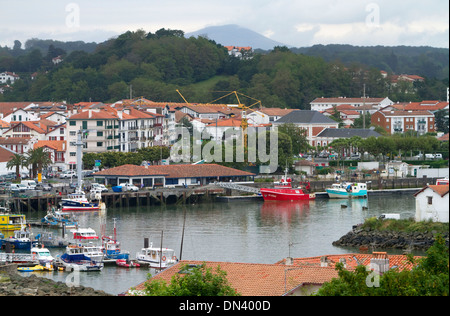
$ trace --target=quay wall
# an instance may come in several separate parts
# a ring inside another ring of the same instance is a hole
[[[108,207],[126,207],[145,206],[167,204],[184,204],[199,203],[203,201],[214,201],[218,198],[222,201],[231,201],[237,199],[229,199],[229,197],[238,197],[247,196],[249,200],[258,200],[257,196],[252,197],[252,194],[235,190],[220,188],[212,184],[202,187],[178,188],[163,188],[155,190],[141,190],[138,192],[124,192],[118,193],[110,192],[102,194],[102,202]],[[402,194],[411,194],[428,184],[432,184],[436,182],[437,178],[404,178],[402,179],[382,179],[375,181],[368,182],[369,195]],[[12,201],[14,211],[18,212],[29,211],[46,211],[49,204],[54,205],[58,205],[64,195],[54,194],[50,194],[36,191],[34,196],[22,196],[16,197],[0,196],[0,199],[8,199]],[[310,181],[311,191],[316,193],[317,198],[328,198],[324,190],[335,181]],[[273,187],[273,183],[269,182],[258,182],[245,185],[257,188],[268,187]]]

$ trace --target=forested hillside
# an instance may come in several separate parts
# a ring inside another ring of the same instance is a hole
[[[130,97],[130,89],[133,97],[143,96],[153,101],[183,102],[175,89],[180,89],[189,102],[209,102],[223,95],[223,91],[238,91],[261,101],[264,107],[308,108],[310,102],[317,97],[334,97],[338,96],[357,97],[362,96],[364,83],[368,97],[389,97],[394,101],[410,101],[430,99],[446,99],[446,89],[448,85],[448,65],[446,79],[429,78],[415,87],[416,93],[406,92],[400,88],[394,89],[380,76],[380,70],[386,67],[366,66],[355,56],[355,61],[350,63],[345,60],[313,56],[293,52],[285,47],[277,47],[268,53],[263,54],[255,53],[253,58],[245,60],[230,57],[224,47],[204,38],[185,38],[182,31],[161,29],[153,34],[140,30],[126,33],[98,45],[93,53],[77,50],[69,53],[51,44],[45,54],[40,49],[22,50],[16,46],[16,56],[10,53],[15,50],[0,49],[0,71],[14,71],[22,77],[0,97],[0,101],[66,101],[72,103],[89,100],[107,102]],[[62,54],[64,61],[57,65],[52,64],[51,59]],[[32,81],[30,75],[36,71],[38,76]],[[236,100],[228,99],[220,102],[236,103]]]

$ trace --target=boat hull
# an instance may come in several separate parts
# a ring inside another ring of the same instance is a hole
[[[314,193],[308,194],[310,193],[305,193],[300,189],[266,189],[264,188],[260,190],[263,197],[265,201],[291,201],[308,200],[312,200],[316,198]]]
[[[100,207],[98,203],[93,203],[77,201],[69,200],[63,200],[62,202],[62,206],[61,210],[64,211],[96,211],[100,210]]]

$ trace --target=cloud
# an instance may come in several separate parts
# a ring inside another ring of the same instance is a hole
[[[0,29],[0,45],[11,45],[16,38],[22,41],[34,37],[56,37],[61,40],[66,38],[84,40],[101,42],[112,36],[131,30],[143,29],[150,32],[163,28],[181,29],[187,33],[209,26],[235,24],[252,29],[275,40],[292,46],[334,43],[360,45],[429,45],[443,47],[448,47],[449,5],[447,1],[439,0],[420,1],[416,0],[317,0],[308,2],[299,0],[194,0],[190,1],[172,0],[159,1],[151,0],[71,0],[65,1],[53,0],[28,1],[24,0],[5,1],[2,5],[2,25]],[[370,20],[378,27],[367,25]]]

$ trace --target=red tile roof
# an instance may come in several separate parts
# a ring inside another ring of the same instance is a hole
[[[425,187],[421,189],[421,190],[414,194],[414,196],[417,196],[428,188],[435,192],[442,197],[449,193],[449,185],[429,185]]]
[[[101,171],[94,174],[96,176],[148,176],[155,175],[164,176],[167,178],[199,178],[220,177],[243,176],[254,176],[255,174],[227,167],[215,164],[201,164],[197,165],[172,165],[150,166],[146,167],[133,165],[125,165]]]
[[[243,296],[281,296],[295,288],[303,284],[322,284],[329,281],[333,278],[338,277],[337,270],[330,268],[304,267],[298,268],[281,264],[265,264],[243,263],[221,262],[182,261],[154,276],[151,280],[163,280],[168,284],[171,280],[172,276],[177,274],[184,265],[200,265],[205,262],[207,268],[212,268],[213,272],[218,265],[220,269],[226,272],[226,277],[230,284],[230,286]],[[135,290],[140,291],[146,288],[144,282],[135,287]]]

